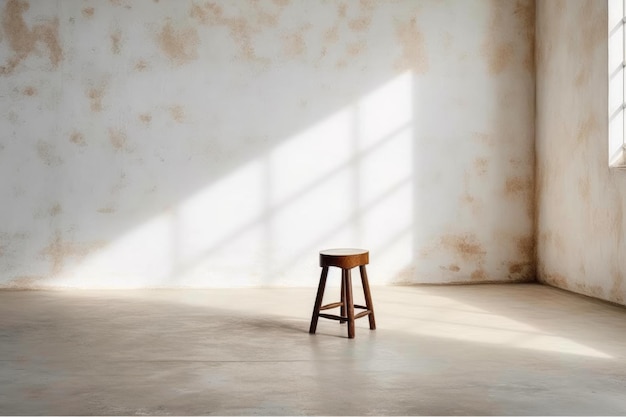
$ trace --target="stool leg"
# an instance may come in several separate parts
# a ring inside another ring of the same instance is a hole
[[[370,327],[371,330],[375,330],[376,328],[374,312],[373,304],[368,281],[365,265],[360,265],[360,271],[361,279],[367,308],[371,313],[368,315]]]
[[[345,285],[343,277],[342,276],[341,285],[341,302],[342,304],[340,308],[340,316],[342,317],[346,317],[346,304],[345,289]],[[340,324],[344,324],[345,322],[340,320]]]
[[[351,271],[348,269],[342,269],[342,281],[344,282],[346,297],[346,307],[348,322],[348,338],[355,338],[355,328],[354,309],[352,289],[351,280]]]
[[[324,292],[328,273],[328,267],[323,267],[321,274],[315,303],[312,316],[309,333],[315,334],[319,316],[320,309],[322,302]]]

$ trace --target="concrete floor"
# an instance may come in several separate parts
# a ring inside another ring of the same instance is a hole
[[[380,287],[372,288],[379,329],[369,332],[366,318],[358,321],[356,339],[345,339],[345,325],[321,319],[316,336],[307,333],[315,289],[86,291],[0,291],[0,413],[13,415],[168,414],[358,415],[373,414],[571,415],[626,414],[626,309],[543,286],[525,284],[511,285]]]

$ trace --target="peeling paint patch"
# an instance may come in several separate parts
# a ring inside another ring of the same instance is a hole
[[[11,74],[19,64],[31,54],[38,51],[37,46],[40,42],[48,49],[48,55],[51,65],[56,69],[63,58],[63,52],[59,38],[59,22],[58,18],[36,25],[29,29],[24,19],[23,14],[30,8],[29,2],[17,0],[10,0],[6,2],[2,16],[2,28],[4,33],[7,37],[9,46],[13,52],[13,57],[9,59],[8,63],[0,67],[0,74],[5,75]]]
[[[197,50],[199,43],[199,37],[196,29],[192,27],[185,28],[177,30],[173,28],[171,22],[168,22],[162,29],[158,36],[158,43],[162,51],[171,61],[177,65],[181,65],[197,59],[198,55]]]

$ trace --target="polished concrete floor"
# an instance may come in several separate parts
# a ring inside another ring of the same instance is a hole
[[[315,289],[165,290],[118,291],[0,291],[0,413],[14,415],[96,414],[261,415],[471,414],[476,415],[599,415],[626,414],[626,309],[540,285],[509,285],[373,287],[378,329],[369,332],[366,318],[359,320],[355,339],[345,339],[345,325],[321,319],[316,336],[307,334]]]

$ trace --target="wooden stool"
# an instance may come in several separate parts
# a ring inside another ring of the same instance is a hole
[[[315,334],[319,317],[336,320],[348,323],[348,338],[355,338],[355,319],[368,316],[371,331],[376,329],[373,305],[365,265],[369,263],[369,251],[360,249],[329,249],[320,252],[320,264],[322,270],[311,321],[309,333]],[[342,272],[341,291],[341,301],[321,306],[326,283],[328,272],[330,266],[341,268]],[[351,269],[359,265],[361,279],[365,298],[366,306],[354,305],[351,281]],[[340,316],[336,315],[320,313],[321,310],[330,309],[340,307]],[[355,308],[365,310],[355,315],[354,312]]]

